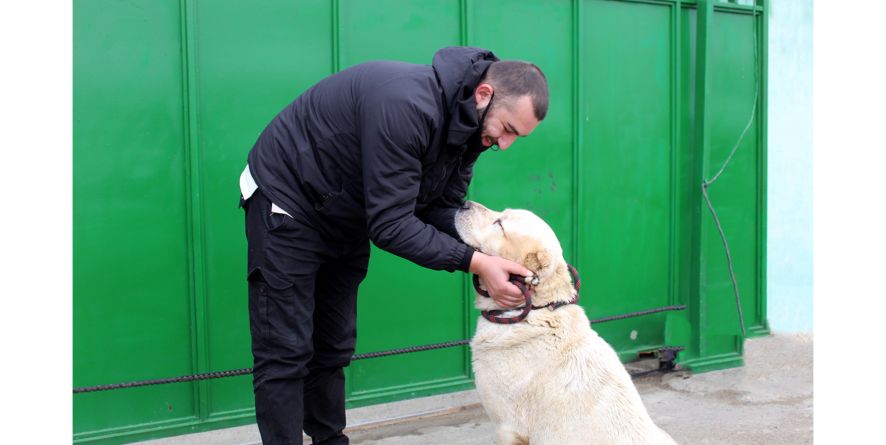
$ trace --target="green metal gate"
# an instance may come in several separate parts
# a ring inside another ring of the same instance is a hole
[[[175,0],[88,0],[74,3],[74,385],[85,386],[241,368],[251,366],[245,279],[245,242],[237,181],[252,143],[270,119],[307,87],[331,73],[370,59],[393,59],[429,64],[435,50],[448,45],[482,46],[502,57],[529,60],[543,68],[550,82],[551,102],[548,116],[533,134],[506,152],[488,153],[479,159],[470,196],[492,208],[527,207],[545,218],[559,235],[567,257],[583,274],[582,304],[593,318],[675,304],[687,304],[687,311],[656,314],[594,326],[626,360],[664,345],[683,345],[679,363],[698,372],[742,365],[742,338],[723,243],[700,192],[703,179],[711,179],[727,159],[758,102],[754,118],[723,175],[708,190],[728,239],[749,336],[768,333],[765,306],[765,166],[766,24],[764,7],[721,2],[665,0],[419,0],[268,0],[259,2]],[[74,442],[118,443],[254,422],[250,376],[74,395]],[[360,289],[358,353],[470,338],[476,319],[466,275],[428,271],[374,248],[368,278]],[[349,407],[471,388],[470,351],[461,347],[354,362],[347,371]],[[434,317],[410,318],[415,307]]]

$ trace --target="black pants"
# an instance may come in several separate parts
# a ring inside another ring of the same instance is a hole
[[[345,388],[343,368],[348,365],[355,349],[356,337],[356,298],[358,286],[366,274],[369,255],[368,239],[345,242],[323,240],[309,221],[299,215],[288,216],[271,212],[271,203],[259,190],[243,204],[246,211],[246,233],[248,244],[248,284],[250,323],[254,361],[253,378],[257,422],[264,445],[302,444],[302,430],[312,438],[314,444],[349,444],[342,431],[345,427]]]

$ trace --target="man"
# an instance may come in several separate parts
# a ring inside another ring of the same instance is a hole
[[[356,293],[367,271],[370,243],[430,269],[478,273],[492,297],[502,306],[515,307],[524,301],[519,289],[507,281],[510,274],[529,276],[532,272],[517,263],[476,252],[458,240],[454,227],[454,213],[463,203],[477,156],[491,146],[507,149],[517,137],[529,135],[546,115],[548,103],[547,81],[539,68],[526,62],[500,61],[490,52],[479,48],[449,47],[436,52],[431,66],[384,61],[359,64],[320,81],[278,114],[259,136],[240,179],[248,245],[248,283],[256,417],[264,444],[301,444],[302,426],[315,444],[346,444],[343,367],[349,365],[356,343]]]

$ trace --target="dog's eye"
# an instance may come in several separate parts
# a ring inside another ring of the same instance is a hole
[[[498,225],[501,229],[504,234],[504,228],[502,224],[501,219],[496,219],[493,223],[493,225]]]

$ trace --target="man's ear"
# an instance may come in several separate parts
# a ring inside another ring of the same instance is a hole
[[[475,89],[475,101],[478,107],[483,107],[487,106],[490,99],[494,90],[494,88],[488,83],[480,83]]]
[[[530,252],[523,258],[523,265],[527,268],[537,273],[549,266],[551,261],[550,255],[545,250],[540,250],[538,251]]]

